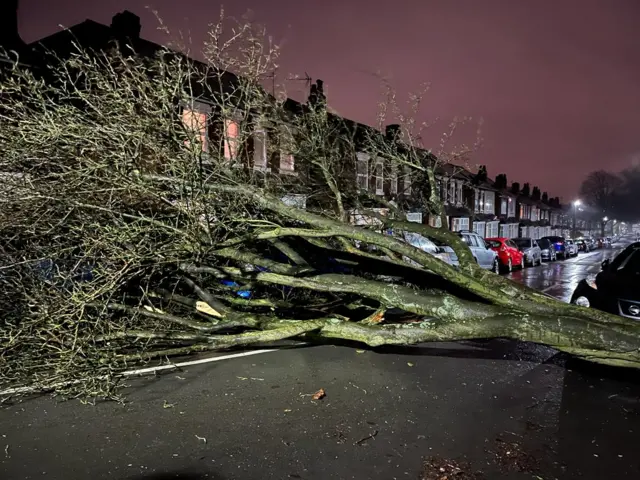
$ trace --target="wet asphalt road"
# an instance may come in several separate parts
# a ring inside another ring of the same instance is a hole
[[[515,270],[506,276],[515,282],[522,283],[530,287],[544,292],[568,303],[578,283],[588,275],[598,273],[601,269],[601,262],[607,258],[612,258],[626,245],[618,243],[609,248],[605,248],[586,253],[581,253],[577,256],[564,260],[559,259],[553,262],[545,262],[542,266],[527,267],[523,270]]]
[[[152,378],[133,379],[126,404],[100,403],[93,407],[43,396],[0,409],[0,479],[199,479],[418,479],[423,457],[435,456],[469,464],[468,469],[482,471],[484,480],[519,479],[640,479],[638,452],[640,429],[640,376],[635,372],[595,367],[560,356],[549,348],[515,342],[495,341],[362,350],[337,345],[296,348],[191,367]],[[511,274],[513,278],[543,288],[555,289],[563,297],[584,271],[597,268],[604,252]],[[327,391],[324,400],[314,402],[310,396],[321,387]]]

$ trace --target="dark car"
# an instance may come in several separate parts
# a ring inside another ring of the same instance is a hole
[[[575,241],[578,247],[578,251],[588,253],[590,250],[589,244],[585,239],[581,238]]]
[[[538,241],[538,245],[541,251],[541,256],[542,260],[549,261],[556,261],[556,252],[555,247],[550,240],[546,239],[547,238],[543,238]]]
[[[542,238],[549,240],[553,245],[555,249],[556,256],[565,259],[569,257],[569,254],[566,249],[566,245],[565,238],[560,236],[548,236]]]
[[[612,260],[607,259],[602,262],[602,269],[598,274],[590,275],[579,283],[572,296],[571,302],[581,306],[595,308],[600,310],[634,319],[640,320],[640,242],[635,242],[627,247]]]

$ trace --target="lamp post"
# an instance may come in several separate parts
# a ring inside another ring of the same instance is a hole
[[[575,240],[577,232],[576,229],[577,214],[577,210],[580,205],[581,205],[581,201],[578,199],[574,201],[573,202],[573,227],[572,236]]]
[[[606,215],[604,218],[603,216],[602,223],[601,236],[604,238],[606,235],[606,225],[608,221],[608,217]]]

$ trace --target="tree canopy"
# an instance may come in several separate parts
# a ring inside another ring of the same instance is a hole
[[[104,51],[77,50],[72,56],[52,59],[43,73],[19,66],[1,80],[0,143],[3,153],[0,164],[5,179],[0,214],[1,296],[0,381],[3,388],[32,387],[89,396],[113,396],[123,370],[154,359],[294,338],[309,341],[347,340],[371,346],[500,337],[543,343],[589,360],[616,365],[639,365],[640,329],[637,322],[560,302],[480,268],[458,235],[446,229],[407,221],[407,213],[416,208],[444,216],[435,174],[444,163],[461,156],[461,149],[426,151],[419,142],[421,128],[388,97],[380,122],[397,119],[402,127],[392,136],[333,115],[323,101],[301,104],[267,93],[261,84],[277,62],[277,51],[269,48],[262,33],[242,24],[232,35],[216,24],[204,49],[205,62],[197,63],[164,48],[152,57],[141,57],[122,47]],[[406,241],[409,231],[453,247],[460,262],[459,268]],[[410,107],[415,112],[422,97],[414,96]],[[203,103],[212,120],[200,114]]]

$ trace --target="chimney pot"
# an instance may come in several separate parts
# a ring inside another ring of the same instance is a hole
[[[0,46],[8,50],[16,49],[17,50],[26,45],[19,35],[18,26],[18,14],[19,4],[18,0],[0,0]]]
[[[114,30],[119,34],[126,36],[132,39],[140,38],[141,25],[140,18],[132,12],[125,10],[125,11],[118,13],[112,18],[111,27]]]

